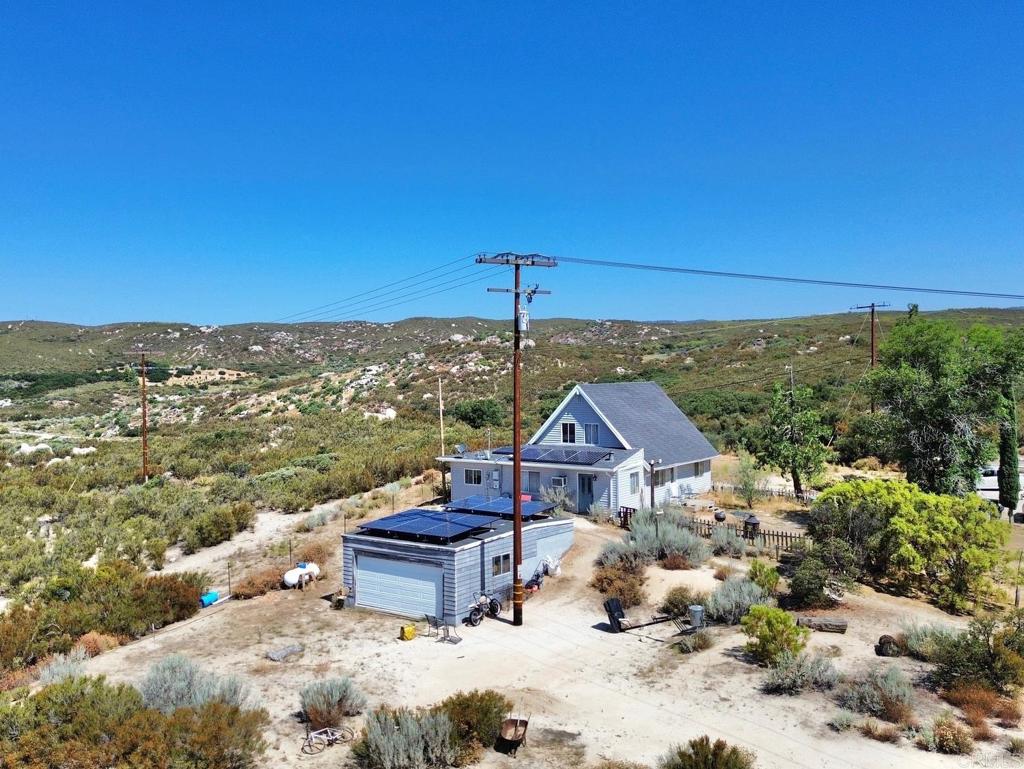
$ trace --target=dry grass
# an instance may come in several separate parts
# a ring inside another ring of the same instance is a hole
[[[1014,699],[1001,698],[993,714],[997,720],[998,726],[1009,729],[1018,727],[1024,714],[1018,701]]]
[[[259,569],[246,575],[234,588],[234,597],[240,599],[247,599],[263,595],[273,590],[280,589],[282,582],[282,574],[280,568],[273,566]]]
[[[942,698],[950,704],[960,708],[966,713],[970,708],[973,713],[982,713],[985,718],[995,715],[1000,699],[998,694],[990,688],[974,684],[959,684],[941,694]]]
[[[731,565],[723,565],[715,567],[714,578],[720,581],[724,581],[737,573],[737,569]]]
[[[327,540],[320,539],[306,542],[300,546],[296,552],[296,560],[299,562],[310,562],[315,563],[321,568],[321,575],[323,575],[335,552],[336,548],[332,543]]]
[[[861,735],[880,742],[893,743],[898,743],[901,737],[901,732],[900,728],[892,724],[881,723],[873,719],[869,718],[860,726]]]
[[[687,570],[692,568],[691,564],[685,556],[677,553],[671,553],[660,562],[661,568],[668,570]]]
[[[77,645],[83,648],[90,658],[95,657],[104,652],[117,648],[120,644],[119,640],[114,636],[96,632],[90,631],[79,638]]]

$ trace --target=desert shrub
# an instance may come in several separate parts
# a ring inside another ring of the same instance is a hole
[[[171,655],[151,666],[139,686],[144,706],[168,715],[180,708],[198,708],[209,702],[218,702],[241,709],[248,698],[248,691],[239,679],[231,676],[221,677],[202,668],[182,655]]]
[[[619,566],[604,566],[596,569],[591,580],[590,585],[604,595],[617,598],[621,601],[623,608],[629,608],[642,604],[646,599],[646,592],[644,586],[645,578],[642,573]]]
[[[680,652],[684,654],[688,654],[709,649],[714,645],[714,639],[711,633],[705,629],[700,629],[695,632],[682,635],[676,645]]]
[[[685,570],[693,568],[693,565],[683,556],[677,553],[671,553],[661,560],[660,564],[663,569],[670,570]]]
[[[798,627],[794,618],[787,612],[779,608],[763,605],[753,605],[740,621],[743,631],[750,639],[746,645],[746,651],[763,664],[774,664],[777,658],[784,653],[796,656],[805,648],[810,629]]]
[[[1009,692],[1024,684],[1024,614],[1015,610],[1004,616],[988,616],[973,618],[966,631],[954,635],[941,644],[935,659],[936,667],[932,674],[933,680],[943,687],[950,688],[960,683],[978,683],[999,692]]]
[[[335,678],[311,682],[302,688],[299,695],[301,712],[304,718],[315,729],[340,726],[343,717],[356,715],[362,711],[366,704],[366,699],[350,678]]]
[[[296,531],[302,533],[310,532],[327,524],[328,520],[327,514],[324,511],[308,514],[296,527]]]
[[[667,511],[657,517],[650,510],[643,510],[634,515],[631,521],[628,540],[638,553],[642,554],[648,563],[663,559],[668,556],[674,554],[681,556],[694,566],[701,564],[710,557],[711,552],[704,540],[690,531],[683,516],[678,511]]]
[[[937,752],[954,755],[964,755],[972,753],[974,748],[974,741],[970,730],[955,720],[951,714],[945,713],[936,717],[930,730],[931,742]]]
[[[689,741],[686,745],[675,746],[658,761],[658,769],[754,769],[754,756],[749,752],[731,745],[720,739],[713,742],[705,735]]]
[[[731,577],[722,583],[716,591],[708,598],[706,606],[706,614],[712,620],[732,625],[738,624],[743,616],[755,605],[772,605],[774,600],[765,595],[763,590],[757,585],[743,578]]]
[[[1015,699],[1007,698],[1002,698],[997,705],[994,714],[1000,727],[1009,729],[1019,727],[1023,715],[1020,703]]]
[[[668,591],[659,608],[660,613],[675,617],[684,616],[688,613],[690,605],[703,605],[707,598],[705,594],[685,585],[680,585],[672,588]]]
[[[826,593],[830,577],[830,572],[823,562],[813,557],[807,557],[800,562],[790,579],[790,595],[793,601],[800,606],[811,607],[821,607],[833,605],[833,601]]]
[[[766,595],[774,595],[780,579],[780,575],[776,568],[763,561],[755,559],[750,564],[748,578],[762,589]]]
[[[512,702],[499,692],[492,690],[474,690],[469,692],[457,692],[444,700],[435,708],[450,720],[460,755],[460,763],[466,764],[483,749],[491,747],[497,738],[501,724],[506,715],[512,708]]]
[[[1007,751],[1012,755],[1016,757],[1024,756],[1024,738],[1015,737],[1011,737],[1007,746]]]
[[[335,552],[333,545],[329,541],[319,540],[311,540],[304,543],[296,550],[295,555],[297,562],[309,562],[316,563],[321,569],[321,577],[324,574]]]
[[[846,710],[841,710],[829,720],[827,725],[835,731],[840,733],[848,731],[856,724],[857,716],[853,713]]]
[[[902,624],[900,638],[908,654],[917,659],[928,662],[932,662],[936,660],[942,648],[955,638],[958,631],[949,626],[936,623],[920,624],[912,622]]]
[[[874,669],[861,676],[849,681],[838,690],[837,699],[840,706],[848,710],[878,717],[893,723],[910,723],[913,718],[913,687],[904,673],[896,666],[890,666],[884,670]]]
[[[725,555],[738,558],[744,554],[746,549],[746,541],[734,531],[724,526],[714,527],[711,538],[711,549],[715,555]]]
[[[864,471],[880,471],[882,468],[882,463],[877,457],[871,456],[867,456],[858,459],[853,462],[852,467],[857,470]]]
[[[810,689],[821,691],[832,689],[838,681],[838,673],[831,659],[819,653],[814,654],[783,652],[775,658],[762,688],[766,693],[777,694],[795,695]]]
[[[989,687],[971,683],[958,683],[951,688],[942,692],[941,696],[947,702],[957,707],[964,709],[970,708],[987,718],[995,712],[1000,700],[999,695]]]
[[[84,674],[84,666],[88,656],[84,648],[77,646],[66,654],[56,654],[39,670],[39,682],[45,685],[56,683],[68,678],[80,677]]]
[[[418,769],[450,766],[459,759],[453,727],[445,713],[436,710],[415,712],[407,709],[394,710],[382,708],[367,715],[362,737],[352,749],[361,764],[371,769]]]
[[[234,598],[245,599],[256,597],[281,588],[282,580],[282,573],[278,567],[266,567],[247,574],[233,587]]]
[[[901,734],[900,729],[893,724],[885,723],[880,723],[873,718],[869,718],[864,721],[860,728],[861,734],[866,737],[880,742],[895,743],[899,742]]]
[[[653,562],[648,555],[629,542],[613,542],[605,545],[595,561],[597,567],[611,567],[634,571],[638,571]]]
[[[94,657],[104,652],[117,648],[120,644],[116,637],[93,631],[91,631],[78,638],[77,645],[81,647],[89,657]]]
[[[738,570],[731,564],[717,565],[713,574],[715,580],[724,581],[738,574]]]

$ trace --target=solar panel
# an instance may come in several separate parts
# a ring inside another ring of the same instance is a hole
[[[445,507],[451,510],[469,511],[475,513],[487,513],[504,516],[511,516],[513,512],[513,499],[508,497],[498,497],[488,498],[481,495],[475,495],[459,500],[454,500]],[[522,513],[524,517],[530,517],[547,512],[555,508],[555,504],[542,501],[528,501],[524,500],[521,504]]]
[[[551,447],[540,445],[531,445],[522,447],[521,458],[525,461],[559,464],[593,465],[601,461],[611,453],[608,449],[598,448],[579,448]],[[512,447],[502,447],[493,451],[494,454],[503,455],[512,455]]]
[[[447,541],[463,536],[474,530],[489,528],[494,522],[493,517],[466,512],[438,511],[419,509],[412,509],[360,525],[363,530],[414,539],[419,538]]]

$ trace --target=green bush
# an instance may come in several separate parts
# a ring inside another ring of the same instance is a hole
[[[913,687],[904,673],[896,666],[890,666],[884,670],[874,669],[859,677],[851,680],[838,690],[837,702],[845,709],[878,717],[893,723],[910,723],[913,715]]]
[[[775,658],[762,688],[766,693],[775,694],[795,695],[811,689],[821,691],[832,689],[838,681],[838,673],[830,658],[818,653],[812,654],[783,652]]]
[[[335,678],[311,682],[302,688],[299,695],[301,711],[304,719],[315,729],[340,726],[343,717],[356,715],[362,711],[366,704],[366,699],[350,678]]]
[[[722,526],[714,528],[711,538],[711,549],[715,555],[725,555],[738,558],[744,554],[746,549],[746,541],[740,536],[730,529]]]
[[[41,684],[46,685],[58,683],[68,678],[80,677],[84,674],[85,666],[88,656],[84,648],[76,646],[66,654],[55,654],[51,660],[40,669],[39,680]]]
[[[932,662],[936,661],[942,649],[953,641],[958,631],[949,626],[936,623],[924,624],[910,622],[902,625],[899,639],[909,655],[917,659],[927,662]]]
[[[680,745],[673,748],[658,761],[658,769],[754,769],[754,757],[749,752],[731,745],[720,739],[713,742],[706,735],[689,741],[685,746]]]
[[[695,632],[685,634],[680,637],[676,644],[680,652],[684,654],[688,654],[709,649],[714,645],[714,639],[711,633],[705,629],[700,629]]]
[[[659,608],[661,613],[674,617],[687,616],[690,605],[703,605],[707,599],[706,595],[687,586],[681,585],[672,588],[668,591]]]
[[[455,740],[460,756],[460,763],[466,764],[483,749],[493,746],[498,735],[502,722],[513,706],[512,702],[499,692],[490,689],[455,693],[441,702],[436,710],[448,717],[454,731]]]
[[[640,605],[646,600],[646,592],[644,586],[645,577],[641,572],[625,568],[621,566],[606,566],[595,569],[590,585],[606,596],[618,598],[625,609]]]
[[[780,579],[780,575],[776,568],[771,566],[765,562],[755,558],[750,564],[748,578],[762,589],[766,595],[774,595]]]
[[[458,759],[458,754],[453,727],[446,713],[435,710],[417,712],[406,709],[395,710],[382,708],[367,715],[362,737],[353,748],[353,752],[361,764],[369,769],[417,769],[446,767],[455,764]]]
[[[706,613],[709,619],[731,625],[739,624],[740,620],[749,611],[752,606],[761,605],[770,606],[774,604],[774,600],[765,594],[761,587],[744,578],[734,576],[726,579],[722,584],[708,599],[706,605]]]
[[[743,631],[750,639],[746,645],[746,651],[761,663],[772,665],[783,654],[794,656],[798,655],[806,645],[811,630],[806,628],[798,627],[794,618],[787,612],[779,608],[762,605],[753,605],[741,620]]]
[[[244,708],[249,695],[247,689],[238,678],[232,676],[222,677],[205,670],[183,655],[175,654],[167,657],[151,666],[139,686],[144,706],[168,715],[180,708],[198,708],[210,702],[217,702],[240,709]]]
[[[932,678],[940,687],[949,688],[958,683],[973,683],[985,685],[999,692],[1008,692],[1024,684],[1024,612],[1015,611],[1003,616],[986,616],[973,619],[966,631],[948,636],[938,636],[936,642],[938,650],[933,658],[936,663]]]
[[[974,741],[970,729],[959,723],[950,713],[944,713],[935,718],[930,731],[930,740],[926,737],[924,741],[926,747],[941,753],[953,755],[966,755],[972,753],[974,749]]]

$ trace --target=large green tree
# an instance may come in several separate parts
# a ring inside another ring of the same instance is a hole
[[[803,483],[822,471],[833,454],[825,443],[831,431],[825,424],[821,414],[812,407],[813,395],[811,388],[799,387],[784,389],[781,384],[776,384],[759,441],[754,453],[761,465],[775,467],[791,476],[795,493],[802,496],[804,489]]]

